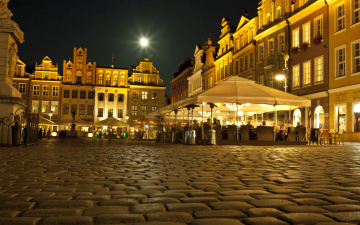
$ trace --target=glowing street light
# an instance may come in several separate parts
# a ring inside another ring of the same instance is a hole
[[[145,38],[141,38],[140,41],[141,46],[146,47],[148,44],[148,40]]]
[[[278,76],[277,74],[275,78],[278,80],[284,80],[285,81],[284,86],[285,92],[287,92],[287,80],[285,76],[286,75],[280,74],[278,74]]]

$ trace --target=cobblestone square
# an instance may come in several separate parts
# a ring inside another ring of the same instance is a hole
[[[218,224],[233,225],[244,224],[267,225],[314,224],[324,225],[343,224],[360,224],[360,144],[347,143],[335,146],[215,146],[199,146],[160,144],[152,142],[94,139],[89,140],[77,139],[52,139],[40,141],[39,145],[26,147],[0,147],[0,224],[12,225],[59,224],[81,225],[102,224],[167,225],[209,225]]]

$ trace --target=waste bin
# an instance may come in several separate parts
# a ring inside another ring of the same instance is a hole
[[[189,144],[195,145],[196,143],[196,131],[194,130],[192,130],[190,136],[190,143]]]
[[[209,132],[210,140],[210,144],[215,145],[216,143],[216,131],[214,130],[210,130]]]

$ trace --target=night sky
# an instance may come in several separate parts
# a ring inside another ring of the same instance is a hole
[[[114,67],[128,68],[131,75],[131,67],[147,56],[154,62],[154,66],[160,70],[160,76],[167,87],[166,92],[170,96],[170,82],[179,65],[188,57],[192,59],[196,45],[203,45],[207,38],[212,35],[213,40],[217,42],[220,34],[222,18],[226,17],[231,19],[232,26],[236,27],[245,10],[249,11],[250,18],[256,16],[258,0],[196,0],[185,0],[181,1],[175,0],[10,0],[8,7],[13,14],[12,20],[18,23],[20,28],[25,34],[25,42],[19,46],[18,56],[24,63],[30,65],[36,62],[40,63],[45,56],[49,56],[54,64],[59,63],[59,73],[62,74],[62,68],[63,60],[73,59],[73,47],[88,47],[88,59],[100,66],[109,67],[112,63],[112,55],[114,55]],[[147,48],[140,47],[139,41],[142,36],[149,39],[149,44]]]

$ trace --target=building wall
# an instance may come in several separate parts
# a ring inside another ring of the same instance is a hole
[[[355,9],[352,0],[345,0],[341,1],[337,0],[328,0],[329,8],[329,88],[329,103],[330,129],[336,129],[334,130],[345,129],[344,141],[360,141],[360,133],[356,127],[358,126],[357,111],[357,105],[360,101],[359,94],[360,72],[359,67],[355,67],[356,62],[355,57],[355,47],[360,41],[358,33],[360,33],[360,22],[355,21]],[[338,7],[344,6],[344,21],[342,29],[338,29],[339,19],[340,21]],[[343,55],[344,57],[342,62],[339,61],[339,56],[340,50],[345,51]],[[340,64],[342,64],[344,69],[344,73],[340,73]],[[344,116],[339,115],[339,110],[340,108]],[[345,117],[345,123],[342,122]]]
[[[128,117],[128,124],[135,120],[141,120],[145,118],[145,115],[155,111],[165,105],[165,90],[166,88],[163,84],[163,80],[160,78],[159,71],[146,56],[143,61],[141,61],[139,65],[134,68],[132,74],[129,78],[130,85],[129,89],[128,98],[128,109],[127,113]]]
[[[215,71],[214,63],[217,52],[216,43],[212,40],[211,35],[205,43],[204,42],[203,48],[205,59],[205,60],[202,67],[202,69],[203,90],[205,90],[213,86],[214,86],[215,82],[216,82]]]
[[[307,98],[313,101],[310,109],[310,113],[312,120],[309,127],[316,128],[320,127],[328,129],[329,119],[328,95],[329,83],[329,70],[328,57],[329,53],[328,16],[328,6],[322,1],[308,1],[308,3],[300,8],[295,8],[294,14],[288,19],[290,22],[290,57],[291,61],[289,61],[290,66],[289,70],[290,74],[289,85],[290,89],[290,93]],[[306,81],[305,72],[306,74],[306,65],[310,65],[310,80]],[[313,41],[318,37],[318,26],[321,32],[321,41],[317,44]],[[320,79],[317,76],[320,66],[322,66],[321,71],[324,78]],[[317,115],[320,111],[316,107],[322,107],[324,111],[320,117]],[[296,80],[294,70],[298,67],[299,81],[296,77]],[[309,39],[303,37],[309,28]],[[315,121],[316,118],[321,118],[321,121]],[[321,27],[316,25],[320,21]],[[305,47],[305,43],[307,43],[308,47]],[[294,51],[296,47],[299,51]]]

